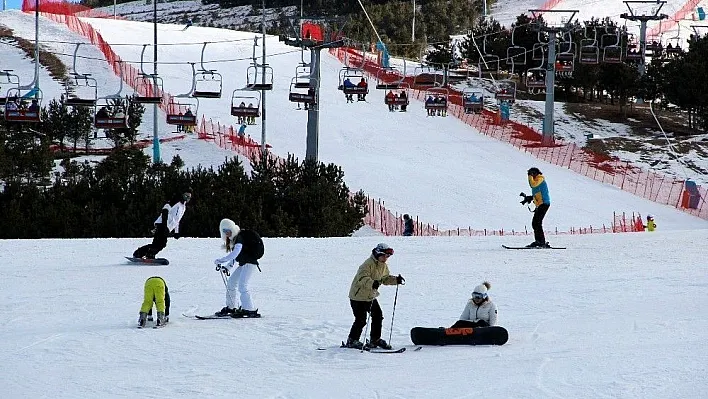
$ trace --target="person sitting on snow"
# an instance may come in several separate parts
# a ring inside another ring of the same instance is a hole
[[[490,299],[488,295],[488,291],[491,287],[490,283],[486,281],[474,288],[472,296],[468,301],[458,321],[451,326],[451,328],[468,328],[493,326],[497,325],[497,307]]]

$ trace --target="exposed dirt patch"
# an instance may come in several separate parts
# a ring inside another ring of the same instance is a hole
[[[46,68],[51,76],[57,81],[66,82],[68,78],[67,73],[67,68],[60,59],[53,54],[42,49],[40,44],[39,55],[40,64]],[[18,48],[22,49],[29,58],[34,58],[34,54],[35,48],[34,43],[26,39],[15,36],[13,30],[1,24],[0,25],[0,41],[11,44]]]

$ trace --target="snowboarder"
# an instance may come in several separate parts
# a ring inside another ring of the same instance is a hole
[[[249,229],[241,229],[231,219],[222,219],[219,226],[221,238],[224,242],[223,247],[229,254],[214,261],[217,266],[216,270],[229,277],[226,283],[226,306],[214,314],[219,317],[260,317],[249,292],[249,282],[256,268],[260,271],[258,259],[263,256],[264,248],[262,240],[258,233]],[[237,289],[240,294],[240,306],[237,306],[236,293]],[[238,266],[234,267],[237,262]]]
[[[534,215],[532,219],[532,227],[534,231],[534,235],[535,241],[525,247],[532,248],[541,247],[546,248],[550,247],[549,243],[545,240],[545,236],[542,225],[543,220],[550,206],[550,197],[546,180],[538,168],[532,166],[527,172],[529,184],[532,190],[531,195],[525,197],[521,204],[527,204],[533,201],[536,207],[534,211]]]
[[[191,200],[192,194],[192,189],[185,189],[177,201],[170,203],[166,203],[163,207],[160,216],[154,221],[154,235],[152,243],[138,248],[133,254],[133,258],[139,258],[154,259],[157,254],[166,247],[167,242],[167,238],[170,232],[175,231],[173,236],[176,240],[180,238],[179,227],[180,222],[186,210],[186,204]]]
[[[386,262],[394,252],[393,248],[384,243],[379,243],[372,251],[371,255],[359,268],[351,284],[349,295],[350,303],[355,319],[349,333],[345,346],[350,348],[363,349],[364,345],[359,339],[363,329],[367,323],[367,313],[371,313],[371,323],[370,340],[367,344],[368,349],[378,347],[385,349],[391,349],[391,347],[381,336],[383,313],[376,298],[379,294],[378,289],[380,285],[391,285],[404,284],[405,280],[400,274],[396,276],[390,275],[389,269]]]
[[[192,19],[188,19],[185,26],[182,30],[183,31],[187,30],[187,29],[193,25],[193,23]]]
[[[647,222],[645,226],[644,227],[648,232],[652,232],[655,231],[656,227],[657,227],[655,222],[654,219],[653,215],[649,214],[647,216]]]
[[[471,298],[468,301],[458,321],[451,326],[451,328],[487,327],[497,325],[497,307],[490,299],[488,295],[488,291],[491,287],[490,283],[486,281],[474,288]]]
[[[404,227],[403,236],[412,236],[414,233],[414,223],[412,219],[408,214],[404,214],[403,217],[404,223]]]
[[[152,320],[152,309],[154,303],[157,310],[157,321],[156,326],[163,326],[169,322],[169,318],[170,298],[168,288],[163,278],[157,276],[146,279],[144,286],[144,299],[139,314],[139,319],[138,324],[140,328],[145,327],[146,321]]]

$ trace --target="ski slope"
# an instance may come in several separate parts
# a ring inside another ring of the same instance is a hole
[[[521,238],[393,237],[385,239],[396,251],[388,262],[391,272],[406,277],[406,286],[380,288],[384,339],[409,350],[394,356],[335,349],[347,336],[353,319],[347,296],[353,274],[381,238],[265,239],[266,253],[249,286],[262,319],[196,321],[180,314],[209,314],[223,307],[225,289],[212,261],[224,253],[217,238],[170,240],[162,254],[173,262],[168,266],[135,266],[122,258],[149,239],[35,240],[0,240],[0,357],[3,374],[3,398],[241,398],[245,399],[464,398],[622,398],[627,399],[704,398],[707,381],[708,348],[705,343],[708,276],[705,272],[708,230],[612,235],[565,236],[555,243],[569,247],[563,251],[513,251],[501,249],[501,244],[518,244]],[[500,347],[432,347],[414,351],[408,333],[414,326],[449,326],[458,319],[473,288],[487,278],[491,283],[490,296],[499,308],[499,322],[510,331],[509,343]],[[172,302],[170,324],[161,330],[135,328],[146,278],[161,275],[168,284]]]

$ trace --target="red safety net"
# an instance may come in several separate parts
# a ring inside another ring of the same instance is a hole
[[[63,0],[23,0],[22,7],[22,12],[34,12],[38,4],[39,8],[39,11],[43,13],[53,14],[82,17],[105,18],[113,18],[113,16],[103,12],[95,11],[89,7],[75,3],[68,2]]]

